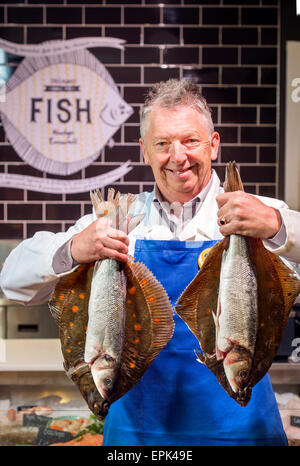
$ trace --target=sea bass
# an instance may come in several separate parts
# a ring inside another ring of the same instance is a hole
[[[300,282],[291,269],[285,265],[279,257],[265,248],[261,240],[237,235],[231,235],[219,242],[209,251],[200,270],[194,279],[183,292],[176,304],[176,312],[186,323],[199,342],[202,352],[195,350],[199,361],[205,364],[216,376],[219,382],[231,397],[242,406],[246,406],[251,398],[252,388],[268,371],[278,350],[293,302],[300,291]],[[235,162],[226,165],[226,176],[225,191],[244,190]]]
[[[90,409],[101,420],[107,415],[110,404],[122,396],[138,382],[154,359],[169,341],[174,331],[173,310],[169,299],[163,287],[145,265],[129,256],[127,263],[123,264],[111,259],[100,260],[90,264],[83,264],[71,273],[62,277],[56,287],[49,303],[50,309],[59,327],[60,338],[66,373],[77,386]],[[90,193],[97,217],[107,215],[114,222],[114,226],[120,226],[127,232],[141,221],[140,216],[130,218],[127,214],[128,208],[128,199],[131,204],[136,197],[130,194],[124,201],[119,192],[114,196],[114,190],[109,189],[107,202],[103,200],[99,192]]]

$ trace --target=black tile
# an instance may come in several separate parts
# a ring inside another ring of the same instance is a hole
[[[8,204],[7,207],[7,219],[10,220],[28,220],[26,219],[35,220],[41,220],[42,218],[42,206],[38,204],[21,203],[19,204]]]
[[[246,48],[242,48],[241,55],[241,60],[242,64],[268,64],[272,65],[277,63],[277,48],[273,47],[257,47],[253,48],[248,47]]]
[[[222,123],[257,123],[257,117],[256,113],[257,113],[256,107],[245,107],[236,106],[232,107],[222,107],[221,112],[221,119]]]
[[[81,206],[78,204],[72,204],[68,203],[60,204],[62,203],[58,204],[46,204],[46,219],[49,220],[77,220],[81,215]]]
[[[95,4],[99,5],[99,3],[105,3],[103,0],[85,0],[83,3],[82,0],[66,0],[66,3],[69,4],[81,4],[79,5],[86,4]],[[106,2],[106,3],[110,3],[111,2]],[[54,1],[56,0],[52,0]],[[117,3],[116,1],[115,3]],[[118,3],[120,3],[119,1]]]
[[[180,75],[180,72],[179,68],[169,67],[164,68],[160,67],[145,67],[144,70],[144,82],[147,83],[153,83],[161,81],[165,81],[172,78],[177,79],[179,79]]]
[[[256,28],[234,27],[236,28],[228,27],[224,27],[222,30],[222,44],[257,44],[258,40],[258,29]]]
[[[121,51],[118,49],[111,47],[98,47],[96,48],[90,48],[89,51],[103,63],[107,64],[109,63],[114,64],[112,63],[119,64],[121,61]]]
[[[62,3],[65,1],[63,0],[46,0],[42,2],[39,0],[28,0],[28,4],[57,4]]]
[[[277,25],[277,12],[278,14],[277,8],[266,8],[262,7],[256,8],[248,8],[244,7],[246,8],[242,8],[241,17],[242,24],[255,25]]]
[[[261,107],[260,110],[260,123],[265,124],[276,124],[277,118],[277,111],[276,107]]]
[[[253,127],[241,127],[241,142],[244,143],[271,143],[271,144],[276,142],[276,127],[274,126],[265,127],[259,126]]]
[[[92,177],[109,173],[111,171],[117,168],[117,166],[115,165],[101,165],[91,164],[85,169],[86,175],[86,177]]]
[[[269,27],[271,28],[262,28],[261,33],[261,43],[267,45],[276,45],[277,43],[277,28],[273,28]]]
[[[262,4],[265,5],[278,5],[279,0],[262,0]]]
[[[191,47],[174,47],[172,48],[167,48],[163,50],[163,59],[164,63],[169,64],[199,64],[199,49]]]
[[[29,201],[51,201],[55,200],[58,201],[62,201],[62,195],[60,194],[45,193],[32,191],[28,190],[27,193],[27,197]]]
[[[146,86],[142,87],[142,86],[137,87],[131,86],[133,87],[124,87],[124,97],[125,101],[131,104],[136,103],[134,104],[140,103],[144,103],[145,98],[146,94],[149,89],[150,88]]]
[[[11,27],[1,26],[0,29],[0,36],[1,38],[6,40],[11,41],[18,43],[24,43],[24,32],[23,27],[19,27],[15,26]],[[0,21],[1,23],[1,18]]]
[[[128,67],[124,66],[112,67],[106,67],[106,68],[109,72],[113,78],[116,83],[132,83],[139,84],[140,80],[140,68],[138,67]]]
[[[142,3],[142,0],[127,0],[126,3],[126,4],[130,5],[130,4],[134,5],[134,4],[138,5]],[[121,4],[123,3],[119,0],[106,0],[106,3],[109,4]],[[104,1],[105,3],[105,0],[101,0]]]
[[[216,5],[220,4],[220,0],[184,0],[184,3],[187,5],[193,4],[200,5],[198,4],[205,5]]]
[[[203,24],[223,25],[228,24],[238,24],[238,8],[229,8],[225,7],[215,8],[206,8],[202,8]]]
[[[261,163],[276,163],[276,146],[261,146],[259,149],[259,159]]]
[[[4,23],[4,8],[2,7],[0,7],[0,23]]]
[[[223,163],[227,163],[231,161],[235,161],[238,163],[256,163],[256,147],[252,146],[224,146],[221,145],[221,160]]]
[[[99,37],[99,35],[101,35],[99,30],[99,26],[95,27],[77,26],[73,27],[71,26],[67,26],[66,29],[66,39],[71,39],[81,37]]]
[[[242,180],[246,182],[254,182],[258,183],[271,182],[275,182],[276,180],[276,168],[271,166],[243,166],[243,164],[240,168],[240,172]]]
[[[125,7],[124,10],[124,20],[125,24],[147,24],[149,23],[154,24],[160,22],[160,9],[157,7],[150,8],[152,7]]]
[[[181,2],[181,0],[164,0],[163,4],[180,4]],[[145,0],[145,4],[160,4],[163,2],[160,0]]]
[[[124,54],[124,59],[126,64],[140,64],[155,63],[159,63],[159,49],[155,47],[126,47]]]
[[[258,76],[256,67],[224,67],[222,70],[222,84],[257,84],[257,76]]]
[[[21,223],[12,223],[0,222],[0,239],[7,239],[12,240],[10,239],[22,240],[23,238],[23,224]]]
[[[269,67],[262,67],[261,70],[261,84],[276,84],[277,82],[277,68]]]
[[[221,166],[217,164],[213,163],[213,167],[215,170],[217,174],[221,181],[221,182],[225,180],[225,166]]]
[[[129,27],[131,26],[125,27],[127,26],[121,27],[107,27],[109,26],[105,27],[105,36],[110,37],[116,37],[125,40],[127,44],[136,44],[140,43],[140,34],[141,32],[139,27]]]
[[[203,47],[203,64],[210,64],[214,65],[221,64],[238,64],[238,48],[236,47],[233,48],[229,47]]]
[[[183,69],[183,77],[194,83],[213,84],[217,84],[219,80],[218,81],[218,77],[219,73],[218,68],[208,67],[207,68],[203,68],[195,69],[197,68],[189,69]]]
[[[134,166],[132,170],[124,176],[124,181],[130,181],[130,182],[134,181],[138,182],[149,181],[154,181],[154,178],[152,170],[150,166],[146,165],[140,165],[138,166]]]
[[[241,87],[241,104],[276,104],[276,87]]]
[[[140,158],[140,147],[136,145],[124,145],[120,146],[115,146],[111,148],[107,147],[105,147],[105,162],[124,162],[128,160],[130,160],[133,162],[139,162]]]
[[[82,14],[81,16],[82,11],[80,7],[65,7],[59,6],[61,7],[47,7],[46,12],[47,23],[64,24],[76,24],[81,23],[82,19]]]
[[[128,143],[138,143],[138,141],[140,137],[140,130],[139,126],[125,126],[124,130],[125,134],[125,142]]]
[[[237,89],[235,88],[223,87],[203,87],[202,92],[204,96],[207,100],[209,105],[212,104],[223,104],[221,103],[230,104],[236,104],[237,102]]]
[[[144,27],[144,44],[179,44],[180,40],[180,32],[179,28],[169,27]]]
[[[11,188],[0,188],[0,199],[3,200],[17,200],[24,201],[24,190]]]
[[[3,162],[18,162],[22,161],[22,160],[15,151],[13,147],[9,145],[1,145],[0,148],[0,161]]]
[[[204,27],[198,26],[200,27],[189,27],[191,28],[183,27],[183,38],[185,44],[217,44],[219,41],[219,29],[211,27]]]
[[[126,120],[126,124],[129,123],[139,123],[140,121],[140,106],[138,105],[136,106],[132,106],[132,107],[134,111],[132,115]]]
[[[19,7],[13,6],[15,7],[7,7],[7,13],[8,23],[16,23],[23,24],[30,23],[28,24],[39,23],[43,23],[43,11],[42,7]]]
[[[91,204],[89,192],[82,192],[84,193],[79,193],[67,194],[66,196],[66,200],[69,201],[87,201]]]
[[[27,226],[27,237],[32,237],[36,232],[43,231],[48,231],[54,233],[59,233],[63,231],[62,226],[60,223],[28,223]]]
[[[259,185],[259,195],[262,196],[274,198],[276,197],[276,186],[274,185]]]
[[[199,8],[181,8],[171,7],[167,7],[163,9],[163,22],[166,24],[199,24]]]
[[[244,5],[258,5],[260,2],[260,0],[245,0],[241,2],[242,1],[238,0],[223,0],[223,4],[226,5],[232,5],[236,4],[237,5],[241,5],[241,3]]]
[[[216,131],[220,134],[221,144],[224,143],[236,143],[237,141],[237,136],[238,132],[237,127],[231,126],[225,126],[215,125],[215,131]]]
[[[61,27],[50,27],[44,26],[42,27],[28,27],[27,30],[27,42],[32,44],[34,43],[38,43],[49,40],[62,40],[63,36],[63,28]]]
[[[97,7],[86,7],[85,16],[86,14],[86,24],[119,24],[121,20],[121,7],[105,7],[99,6]]]
[[[4,220],[4,205],[2,204],[0,204],[0,220]]]
[[[5,140],[5,132],[3,127],[1,125],[0,128],[0,142],[4,142]],[[1,147],[0,149],[0,155],[1,153]],[[1,66],[0,68],[1,70]]]

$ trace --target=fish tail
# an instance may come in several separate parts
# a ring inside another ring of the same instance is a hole
[[[243,184],[237,167],[236,162],[232,161],[234,162],[230,162],[226,165],[225,184],[224,188],[226,192],[230,192],[237,191],[237,190],[244,191]]]

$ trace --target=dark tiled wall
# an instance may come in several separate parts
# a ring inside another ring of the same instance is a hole
[[[134,167],[115,187],[123,192],[138,192],[152,189],[153,181],[151,169],[143,164],[138,144],[139,132],[139,110],[146,91],[152,83],[172,77],[185,77],[199,84],[212,107],[215,126],[221,135],[222,145],[218,160],[214,166],[223,180],[225,163],[235,159],[240,165],[241,173],[247,191],[258,194],[278,197],[279,175],[278,152],[278,120],[279,30],[280,16],[278,0],[199,0],[165,0],[161,7],[161,0],[128,1],[121,3],[117,0],[91,0],[84,2],[77,0],[51,0],[42,2],[37,0],[21,0],[0,5],[0,37],[19,43],[38,43],[46,40],[68,39],[87,36],[99,36],[118,37],[127,40],[124,50],[97,48],[91,50],[108,69],[126,101],[134,107],[135,111],[133,115],[114,136],[115,144],[113,148],[105,148],[97,161],[69,178],[75,179],[93,176],[104,173],[130,158]],[[25,238],[44,228],[55,232],[67,228],[80,216],[91,211],[88,193],[71,195],[53,195],[15,189],[0,188],[0,238]],[[15,173],[51,177],[25,164],[14,151],[0,126],[0,172]],[[13,72],[21,58],[10,56],[8,64]]]

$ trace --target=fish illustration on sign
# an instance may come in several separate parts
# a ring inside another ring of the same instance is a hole
[[[132,107],[123,100],[115,83],[105,67],[87,49],[48,56],[26,57],[6,84],[6,100],[0,104],[0,112],[6,134],[16,151],[26,162],[39,170],[61,175],[70,175],[90,164],[99,157],[100,151],[124,122],[134,113]]]
[[[183,292],[176,304],[176,312],[186,323],[199,342],[202,352],[196,351],[199,361],[205,364],[216,376],[219,382],[231,397],[242,406],[246,406],[251,398],[252,389],[267,372],[276,356],[292,306],[300,290],[300,282],[291,269],[285,265],[279,257],[265,248],[261,240],[237,235],[230,235],[215,245],[208,253],[200,270],[194,279]],[[226,174],[225,191],[244,190],[235,162],[226,165]]]
[[[122,396],[138,382],[151,363],[172,337],[174,329],[173,310],[168,297],[163,287],[145,265],[129,257],[128,262],[124,264],[109,258],[90,264],[84,264],[68,275],[61,278],[56,287],[49,303],[50,310],[58,325],[66,373],[77,386],[92,412],[100,419],[105,418],[111,404]],[[121,196],[110,187],[107,201],[103,200],[100,192],[91,192],[91,198],[97,217],[105,216],[111,220],[115,227],[128,233],[138,225],[143,217],[127,215],[129,208],[136,196],[131,194]]]

